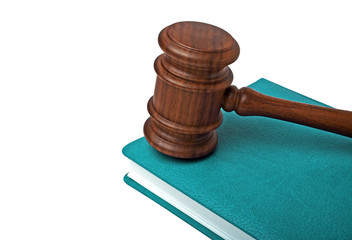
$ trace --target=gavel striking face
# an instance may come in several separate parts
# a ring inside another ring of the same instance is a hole
[[[222,122],[221,106],[225,111],[234,111],[241,116],[264,116],[292,122],[352,137],[352,112],[294,102],[267,96],[246,87],[239,89],[231,85],[233,78],[232,72],[228,66],[238,58],[240,50],[236,40],[227,32],[217,27],[208,24],[196,22],[180,22],[169,26],[162,30],[159,36],[159,44],[164,53],[157,58],[154,65],[157,76],[154,95],[148,102],[148,110],[151,117],[146,120],[144,127],[144,135],[148,142],[157,150],[167,155],[179,158],[199,158],[207,155],[213,151],[217,143],[217,135],[216,130]]]

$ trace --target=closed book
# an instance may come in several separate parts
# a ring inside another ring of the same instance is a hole
[[[209,156],[193,160],[183,160],[167,156],[153,149],[143,137],[124,147],[123,153],[131,162],[131,171],[123,178],[126,183],[179,217],[212,239],[352,239],[352,139],[343,136],[296,124],[258,116],[242,117],[233,112],[223,112],[223,122],[218,129],[218,143],[214,152]],[[311,104],[326,106],[326,105],[264,79],[260,79],[248,87],[274,97]]]

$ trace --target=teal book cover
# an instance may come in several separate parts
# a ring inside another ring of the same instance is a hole
[[[169,157],[153,149],[143,137],[124,147],[123,154],[140,166],[255,239],[352,239],[352,139],[343,136],[296,124],[263,117],[242,117],[233,112],[223,112],[224,117],[223,122],[218,129],[218,143],[214,152],[206,157],[190,161]],[[322,106],[326,105],[264,79],[260,79],[248,87],[274,97]],[[124,179],[126,183],[167,209],[212,239],[222,238],[148,190],[126,175]]]

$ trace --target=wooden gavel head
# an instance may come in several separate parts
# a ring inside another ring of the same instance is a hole
[[[157,58],[154,65],[157,76],[154,95],[148,102],[148,110],[151,117],[145,122],[144,129],[145,138],[154,148],[163,153],[177,158],[198,158],[206,155],[213,151],[217,143],[216,129],[221,123],[223,118],[221,108],[225,91],[232,82],[233,78],[232,72],[228,66],[238,58],[240,50],[236,40],[227,32],[215,26],[198,22],[180,22],[171,25],[162,30],[159,36],[159,44],[164,53]]]

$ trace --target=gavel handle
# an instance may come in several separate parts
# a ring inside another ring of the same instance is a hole
[[[335,133],[349,137],[352,137],[352,112],[348,111],[300,103],[268,96],[246,87],[238,89],[234,86],[230,86],[226,90],[222,106],[225,111],[234,111],[238,114],[244,116],[263,116],[287,121]]]

